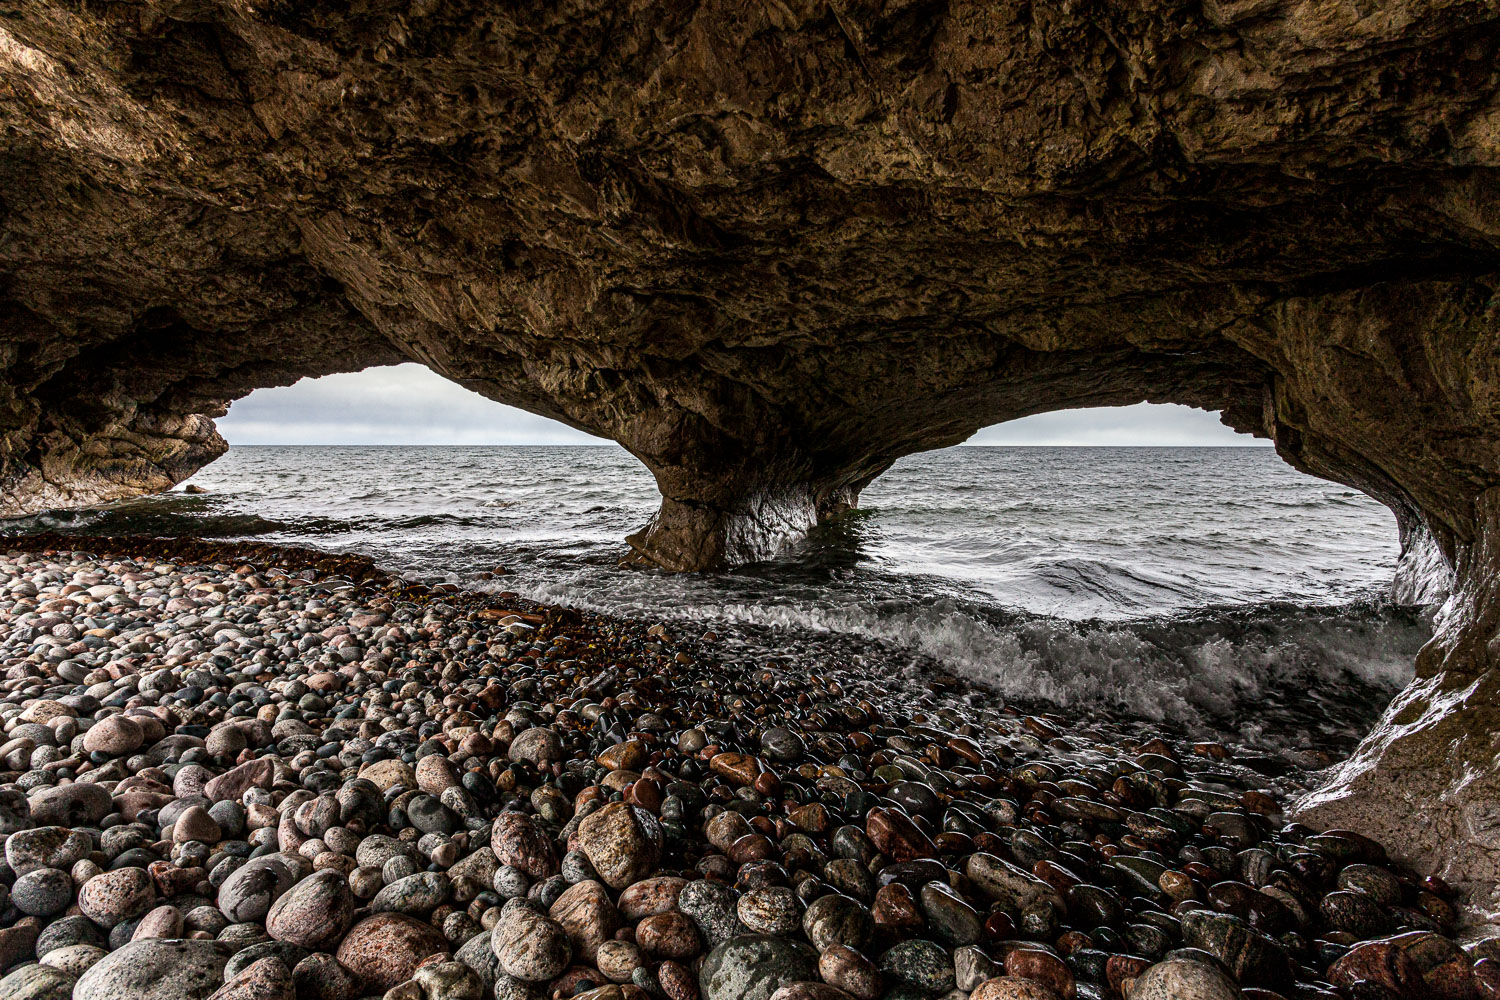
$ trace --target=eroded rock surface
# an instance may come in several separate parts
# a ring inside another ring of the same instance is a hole
[[[1340,780],[1351,821],[1421,813],[1411,852],[1461,877],[1500,840],[1475,782],[1493,781],[1500,449],[1500,188],[1500,37],[1495,6],[1415,0],[1370,6],[1311,2],[1100,4],[659,3],[263,5],[167,0],[96,5],[20,2],[0,13],[0,468],[4,514],[162,489],[223,450],[208,420],[251,388],[412,358],[481,393],[619,440],[653,470],[664,497],[660,514],[631,541],[635,561],[679,570],[758,558],[848,503],[899,455],[958,442],[983,425],[1061,407],[1167,401],[1216,409],[1232,427],[1269,437],[1296,468],[1357,486],[1393,507],[1408,538],[1430,537],[1458,575],[1453,603],[1412,687]],[[1410,776],[1360,785],[1360,774]]]

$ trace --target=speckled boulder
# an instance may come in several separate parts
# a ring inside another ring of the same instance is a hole
[[[717,946],[705,959],[699,976],[703,1000],[768,1000],[779,988],[796,982],[817,980],[817,953],[805,943],[789,939],[764,935],[743,935]]]
[[[656,819],[644,810],[622,802],[615,802],[604,806],[582,820],[578,829],[578,845],[602,880],[612,888],[622,889],[653,871],[659,860],[662,842],[661,829]]]
[[[75,981],[73,977],[60,970],[44,965],[26,965],[0,979],[0,998],[7,1000],[71,1000]]]
[[[547,836],[530,816],[512,812],[504,812],[496,817],[492,825],[490,845],[499,863],[517,868],[534,879],[545,879],[559,872],[559,862]]]
[[[388,912],[374,915],[357,923],[344,938],[336,954],[337,959],[355,975],[366,993],[381,993],[409,979],[421,961],[431,955],[449,950],[448,942],[435,927],[402,914]]]
[[[1206,963],[1183,959],[1169,959],[1151,966],[1135,979],[1129,991],[1130,1000],[1238,1000],[1240,993],[1238,985],[1220,970]]]
[[[98,875],[86,882],[78,892],[78,906],[83,913],[100,926],[111,928],[123,921],[143,915],[150,909],[155,899],[155,886],[150,876],[144,868],[126,867]]]
[[[264,918],[277,898],[306,874],[308,862],[296,855],[274,854],[252,859],[228,877],[219,888],[218,907],[232,922],[254,922]]]
[[[572,949],[567,931],[557,921],[524,907],[519,906],[507,911],[492,933],[491,945],[505,974],[530,982],[545,983],[560,975],[567,967],[572,955]]]
[[[75,782],[67,785],[37,789],[28,796],[31,819],[37,825],[54,825],[68,827],[94,826],[111,811],[112,801],[109,792],[99,785],[87,782]]]
[[[266,930],[275,939],[296,944],[311,950],[325,950],[335,945],[351,925],[356,904],[344,876],[336,871],[324,870],[315,873],[297,883],[273,904],[267,915]]]
[[[219,943],[207,941],[149,939],[129,943],[97,962],[77,981],[72,1000],[205,1000],[219,988],[230,949]]]

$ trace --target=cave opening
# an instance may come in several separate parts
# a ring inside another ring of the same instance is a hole
[[[1397,598],[1397,603],[1432,603],[1447,570],[1429,550],[1415,566],[1400,566],[1396,526],[1388,509],[1354,489],[1299,473],[1257,439],[1220,424],[1217,413],[1174,404],[1140,404],[1050,411],[984,427],[961,445],[903,456],[862,490],[857,507],[799,537],[790,531],[768,555],[730,574],[748,579],[868,570],[949,581],[1021,611],[1076,620],[1186,614],[1206,607],[1283,600],[1309,604]],[[262,498],[287,521],[320,513],[297,505],[315,501],[264,494],[234,498],[257,477],[284,479],[299,460],[276,447],[321,446],[349,449],[325,454],[336,475],[365,482],[351,502],[329,495],[323,531],[336,521],[367,525],[360,508],[396,501],[381,490],[382,479],[441,494],[441,465],[498,463],[490,480],[476,470],[472,491],[453,490],[443,516],[480,539],[486,518],[513,507],[506,489],[527,477],[529,463],[451,453],[425,473],[418,452],[379,449],[611,445],[610,441],[484,397],[417,363],[304,379],[292,386],[258,389],[232,404],[217,424],[232,450],[191,480],[215,499],[196,502],[252,519]],[[617,504],[579,510],[590,538],[610,543],[650,518],[658,497],[649,472],[610,446],[590,458],[605,483],[574,482],[563,489],[615,489]],[[529,528],[496,523],[493,542],[537,534]],[[552,530],[562,538],[570,528],[560,522]],[[569,503],[549,512],[558,522]]]
[[[983,428],[961,445],[902,457],[864,488],[857,509],[774,551],[773,563],[869,565],[971,585],[1027,611],[1075,619],[1183,613],[1202,606],[1270,600],[1337,601],[1389,590],[1399,552],[1390,512],[1354,489],[1299,474],[1256,439],[1223,425],[1213,412],[1173,404],[1141,403],[1046,412]],[[609,445],[606,441],[541,416],[485,398],[417,363],[304,379],[292,386],[259,389],[232,404],[217,425],[233,449],[267,446],[338,446],[349,448]],[[618,513],[621,532],[650,517],[654,491],[645,470],[627,459],[604,473],[625,484]],[[352,471],[366,461],[370,478],[400,477],[412,457],[368,451],[344,456]],[[220,492],[223,473],[242,463],[233,453],[200,472],[191,485]],[[497,470],[496,488],[503,491],[506,472]],[[271,457],[263,454],[254,463],[264,470]],[[478,503],[505,503],[497,494]],[[761,566],[740,572],[778,572]]]
[[[661,496],[650,472],[627,451],[541,417],[490,401],[414,364],[325,377],[246,396],[219,423],[231,450],[191,480],[208,493],[129,501],[114,511],[197,518],[187,534],[262,533],[280,541],[367,553],[420,579],[492,586],[633,615],[693,615],[761,634],[791,631],[834,657],[916,657],[929,669],[958,673],[982,691],[1031,705],[1155,720],[1192,732],[1315,748],[1329,761],[1347,754],[1411,674],[1417,651],[1431,636],[1430,616],[1412,600],[1392,600],[1401,547],[1391,511],[1355,489],[1300,473],[1259,441],[1223,426],[1215,413],[1166,403],[1049,412],[987,427],[962,445],[904,456],[866,486],[856,507],[783,545],[772,557],[713,574],[670,574],[617,567],[621,537],[651,516]]]

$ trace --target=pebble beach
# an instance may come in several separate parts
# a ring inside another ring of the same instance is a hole
[[[1500,998],[1500,940],[1460,933],[1459,901],[1443,882],[1401,869],[1380,845],[1351,832],[1308,830],[1283,818],[1288,764],[1272,753],[1065,722],[995,702],[970,711],[935,692],[893,689],[823,662],[760,670],[725,668],[712,631],[536,604],[515,595],[411,584],[359,558],[251,544],[37,537],[0,557],[0,998],[7,1000],[927,1000],[1410,1000]]]

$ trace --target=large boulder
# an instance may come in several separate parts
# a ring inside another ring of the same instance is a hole
[[[229,948],[212,941],[162,939],[144,939],[131,942],[101,958],[79,978],[73,992],[75,1000],[205,1000],[223,984],[223,971],[231,952]]]

